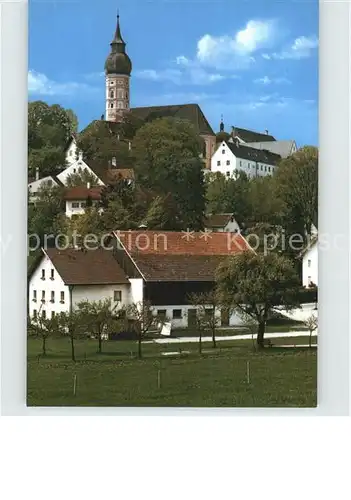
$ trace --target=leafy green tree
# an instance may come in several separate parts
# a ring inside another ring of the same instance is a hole
[[[140,302],[134,303],[128,306],[124,309],[128,318],[134,322],[135,330],[137,334],[138,340],[138,358],[141,359],[142,357],[142,342],[145,337],[150,330],[158,328],[161,323],[165,320],[159,316],[155,314],[152,308],[151,302],[146,300]]]
[[[243,222],[249,219],[252,211],[249,197],[250,181],[246,174],[240,171],[236,178],[227,178],[222,174],[218,172],[206,175],[206,188],[207,210],[208,213],[233,213],[238,221]]]
[[[59,168],[65,167],[65,147],[70,136],[76,131],[78,122],[77,118],[72,110],[66,110],[62,107],[56,104],[50,106],[46,103],[42,101],[34,101],[29,103],[28,108],[28,155],[29,175],[34,177],[37,168],[39,169],[41,178],[47,175],[55,175]]]
[[[79,338],[83,338],[86,334],[86,324],[85,319],[80,310],[76,308],[72,308],[72,310],[68,312],[63,312],[58,315],[58,322],[60,330],[61,335],[69,338],[71,349],[71,358],[74,363],[76,359],[75,341]]]
[[[205,205],[205,188],[203,174],[203,164],[200,156],[202,152],[201,140],[190,123],[172,118],[161,118],[148,123],[139,129],[135,136],[133,143],[133,154],[135,158],[135,169],[136,181],[142,188],[151,189],[161,196],[165,196],[171,193],[174,199],[177,215],[178,225],[172,229],[191,229],[198,230],[203,228]]]
[[[110,298],[105,300],[93,301],[83,301],[77,304],[77,307],[84,319],[84,323],[89,332],[98,338],[98,352],[102,353],[102,341],[105,336],[114,332],[119,327],[119,321],[115,314],[119,303],[113,304]]]
[[[28,328],[28,333],[32,336],[41,338],[42,342],[42,356],[47,356],[47,342],[48,338],[59,334],[59,320],[57,316],[49,318],[43,317],[39,309],[39,314],[34,318],[30,318],[27,326]]]
[[[250,180],[249,187],[247,194],[247,200],[250,206],[250,212],[245,223],[249,224],[266,223],[273,225],[281,224],[284,206],[283,201],[276,191],[276,181],[274,176],[266,176],[264,177],[257,177]]]
[[[211,332],[213,348],[216,348],[216,331],[221,322],[221,318],[216,313],[220,304],[219,297],[216,290],[211,291],[202,293],[191,294],[189,298],[191,304],[197,309],[196,320],[197,328],[199,332],[199,350],[201,355],[202,333]]]
[[[299,279],[290,260],[275,253],[263,254],[256,254],[250,251],[246,251],[229,258],[219,266],[217,274],[217,282],[221,303],[232,310],[242,315],[246,319],[250,317],[257,321],[258,328],[257,335],[257,347],[264,348],[264,336],[266,324],[273,307],[281,305],[290,310],[299,305],[298,293],[299,289]]]
[[[99,185],[99,181],[96,175],[92,173],[92,172],[85,168],[79,167],[77,172],[68,175],[66,179],[65,183],[67,187],[73,187],[87,185],[89,182],[91,187]]]
[[[299,150],[288,158],[282,160],[277,171],[275,178],[277,186],[276,193],[282,200],[284,204],[283,213],[283,220],[284,226],[289,234],[301,234],[305,246],[312,233],[312,223],[318,228],[318,148],[307,146]]]

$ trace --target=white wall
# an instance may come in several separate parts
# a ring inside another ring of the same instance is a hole
[[[302,268],[302,274],[303,286],[308,287],[311,281],[318,286],[318,247],[317,242],[311,246],[311,248],[307,250],[303,257]]]
[[[30,194],[36,194],[40,188],[57,186],[59,184],[50,176],[46,176],[46,177],[36,180],[28,184],[28,187]]]
[[[130,284],[130,303],[133,304],[141,303],[143,300],[143,280],[139,278],[135,279],[133,278],[129,278]]]
[[[88,301],[90,302],[103,300],[107,299],[111,299],[113,305],[117,303],[114,302],[114,291],[121,291],[121,301],[118,305],[118,307],[130,304],[129,303],[129,295],[130,289],[129,285],[124,284],[110,284],[106,285],[77,285],[73,287],[72,294],[73,307],[77,305],[80,301]]]
[[[78,150],[77,146],[76,141],[77,140],[73,139],[70,144],[66,152],[66,161],[68,164],[72,164],[76,162],[77,160]]]
[[[79,169],[88,170],[88,172],[98,178],[98,184],[100,185],[104,185],[104,183],[100,180],[89,166],[82,160],[77,160],[69,166],[59,174],[58,173],[57,178],[65,185],[66,185],[67,179],[68,176],[77,173]]]
[[[81,215],[85,213],[86,201],[84,200],[66,200],[65,216],[71,218],[73,214],[74,215]],[[94,199],[92,202],[92,207],[97,206],[98,202]],[[99,213],[102,213],[103,209],[99,209]]]
[[[219,172],[228,177],[232,177],[235,175],[235,171],[243,171],[250,177],[273,175],[276,166],[260,162],[256,162],[252,160],[248,160],[241,158],[235,156],[225,142],[222,142],[212,157],[211,162],[211,172]]]
[[[29,285],[29,296],[28,298],[29,314],[32,318],[36,309],[37,314],[42,313],[42,311],[46,311],[46,317],[51,318],[53,312],[57,313],[69,311],[69,299],[69,288],[64,283],[62,279],[52,264],[51,260],[45,256],[31,277]],[[64,292],[64,303],[60,303],[61,296],[61,292]],[[45,302],[42,302],[42,292],[45,291]],[[51,293],[54,292],[54,302],[51,302]],[[45,279],[42,279],[42,270],[45,270]],[[54,270],[54,278],[51,280],[51,270]],[[34,298],[34,290],[36,290],[37,297],[35,303]]]
[[[166,319],[171,322],[172,328],[176,329],[179,328],[188,328],[188,313],[189,309],[194,309],[194,306],[188,305],[163,305],[161,306],[154,306],[153,309],[156,314],[160,311],[166,311]],[[231,314],[229,321],[229,326],[239,326],[243,324],[242,318],[235,314]],[[182,310],[181,318],[173,318],[173,310]],[[222,325],[220,319],[222,314],[218,308],[216,311],[216,316],[218,319],[218,326]],[[208,307],[211,308],[210,304]]]

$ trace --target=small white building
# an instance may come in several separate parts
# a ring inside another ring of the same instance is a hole
[[[28,187],[29,203],[35,203],[39,191],[44,188],[49,188],[58,187],[60,184],[59,180],[53,176],[47,176],[39,179],[39,169],[37,169],[35,179],[28,183]]]
[[[232,213],[220,213],[216,214],[209,214],[206,216],[205,225],[204,223],[206,229],[213,232],[226,232],[233,233],[240,232],[240,227]]]
[[[271,175],[275,172],[278,163],[281,159],[281,157],[269,151],[257,149],[241,144],[237,140],[233,143],[224,141],[220,143],[211,160],[211,172],[219,172],[229,178],[237,175],[240,171],[245,172],[248,177],[254,177]]]
[[[90,187],[89,182],[86,186],[79,186],[66,189],[64,194],[65,206],[65,211],[66,217],[72,218],[70,217],[84,214],[87,206],[96,207],[101,199],[101,195],[102,187]]]
[[[29,278],[28,299],[29,316],[34,319],[40,314],[46,318],[50,318],[62,312],[68,312],[72,303],[72,308],[81,301],[96,301],[110,298],[114,304],[124,305],[129,303],[131,299],[130,295],[133,291],[130,286],[130,282],[110,252],[101,249],[81,251],[83,250],[50,248],[44,250]]]
[[[66,147],[66,153],[65,151],[66,157],[66,162],[69,166],[70,165],[76,162],[81,154],[77,146],[76,137],[77,136],[73,135],[70,138]]]
[[[304,287],[318,286],[318,244],[317,237],[313,236],[310,243],[302,253],[302,283]]]
[[[81,154],[78,159],[71,163],[68,167],[63,170],[57,175],[57,179],[64,185],[67,185],[67,180],[68,176],[75,174],[79,174],[80,172],[84,171],[96,177],[96,184],[103,186],[104,183],[89,166],[82,158]]]

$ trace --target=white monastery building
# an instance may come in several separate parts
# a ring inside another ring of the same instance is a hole
[[[224,141],[220,143],[211,160],[211,171],[221,173],[227,177],[234,177],[240,171],[245,172],[248,177],[254,177],[272,175],[275,171],[277,164],[281,160],[281,156],[266,150],[262,150],[250,147],[242,144],[236,139],[233,143]]]
[[[317,237],[313,236],[311,242],[302,253],[302,283],[304,287],[310,287],[314,285],[318,286],[318,246]]]

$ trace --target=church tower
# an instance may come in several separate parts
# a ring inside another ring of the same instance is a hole
[[[132,64],[130,59],[125,50],[126,45],[122,37],[120,28],[119,15],[117,15],[117,25],[115,35],[111,43],[111,51],[105,62],[106,90],[106,120],[118,122],[122,120],[123,114],[130,109],[130,77],[132,69]]]

